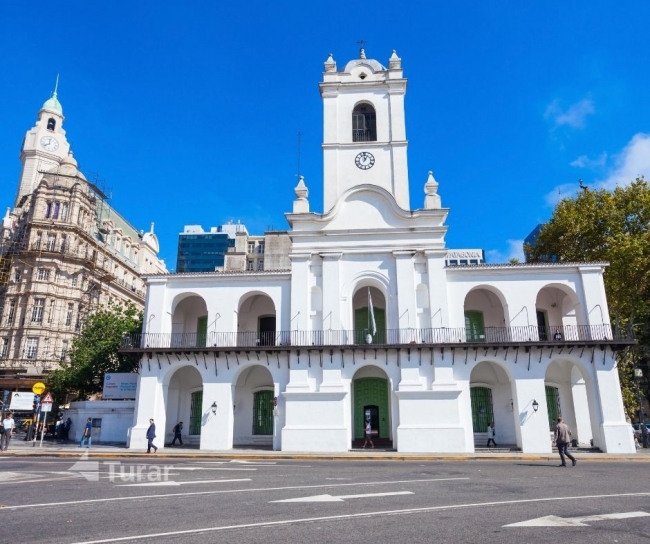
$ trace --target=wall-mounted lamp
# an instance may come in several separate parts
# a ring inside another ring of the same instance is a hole
[[[214,416],[215,414],[216,416],[217,409],[217,405],[216,401],[214,401],[211,406],[211,410]]]
[[[510,399],[510,405],[511,411],[514,411],[514,404],[513,399]]]
[[[537,412],[539,407],[539,405],[537,401],[535,400],[533,400],[532,405],[534,412]]]

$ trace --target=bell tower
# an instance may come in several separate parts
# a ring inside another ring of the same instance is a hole
[[[323,147],[324,169],[324,212],[328,212],[344,192],[357,185],[368,184],[380,186],[392,194],[400,207],[409,211],[409,196],[404,106],[406,86],[400,59],[394,50],[387,69],[376,60],[366,58],[365,51],[361,49],[359,58],[348,62],[342,71],[338,71],[332,55],[326,60],[323,81],[319,84],[324,110],[324,132]]]
[[[15,204],[18,208],[23,197],[32,193],[41,179],[43,171],[51,170],[60,164],[63,159],[68,156],[70,148],[62,126],[64,119],[62,107],[57,96],[58,80],[57,76],[57,83],[51,97],[43,105],[38,114],[38,118],[35,126],[28,130],[23,141],[20,157],[22,169]]]

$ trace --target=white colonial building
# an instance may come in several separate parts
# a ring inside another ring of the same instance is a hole
[[[551,452],[550,422],[561,414],[572,428],[578,441],[608,452],[634,452],[634,443],[623,410],[615,354],[634,341],[610,327],[603,281],[604,263],[563,263],[486,265],[479,250],[448,250],[445,244],[447,209],[441,206],[437,183],[429,172],[423,207],[410,207],[404,101],[406,86],[400,60],[394,52],[387,68],[362,53],[339,72],[330,55],[320,87],[324,105],[324,214],[310,212],[304,179],[298,184],[292,212],[287,214],[291,242],[290,269],[280,270],[149,275],[144,334],[125,339],[123,349],[140,359],[140,376],[134,424],[129,437],[130,447],[144,448],[147,423],[152,416],[169,441],[173,425],[182,419],[188,439],[204,449],[221,450],[262,443],[284,451],[345,452],[364,436],[364,423],[370,420],[377,444],[404,452],[469,452],[484,444],[487,424],[495,424],[497,443],[520,448],[524,452]]]

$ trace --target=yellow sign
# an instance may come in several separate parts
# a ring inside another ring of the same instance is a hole
[[[32,388],[32,392],[37,395],[41,395],[46,389],[46,385],[41,382],[38,382],[34,384]]]

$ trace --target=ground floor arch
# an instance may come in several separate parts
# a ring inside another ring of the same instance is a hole
[[[495,442],[501,446],[514,446],[519,445],[513,398],[513,384],[509,373],[500,365],[491,361],[480,361],[472,370],[470,376],[470,396],[472,427],[475,447],[484,448],[487,444],[487,428],[489,424],[495,431]]]
[[[274,404],[275,388],[271,372],[263,365],[254,365],[241,370],[233,386],[233,411],[234,415],[233,436],[233,446],[272,445],[275,432]]]
[[[372,366],[366,366],[356,372],[352,380],[352,418],[353,446],[365,441],[365,429],[367,422],[371,425],[373,440],[382,445],[392,444],[391,405],[391,389],[389,377],[378,367]]]
[[[194,445],[199,445],[203,419],[202,408],[203,386],[203,380],[199,371],[192,365],[186,365],[174,371],[169,378],[166,393],[164,432],[164,443],[169,444],[173,438],[173,429],[179,422],[183,422],[183,428],[181,434],[183,443]]]

